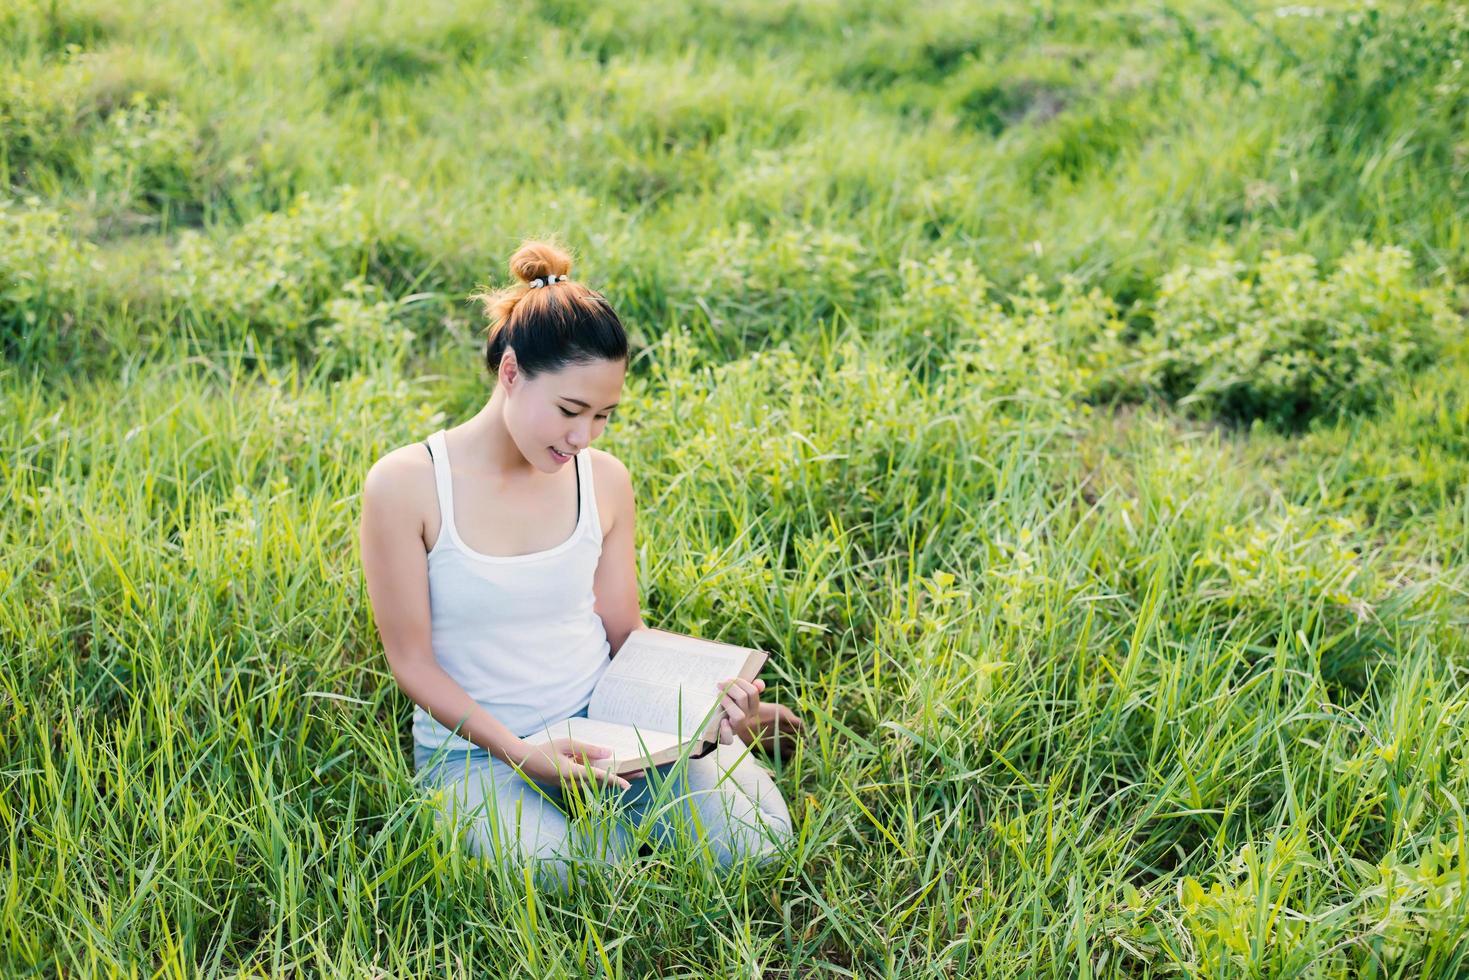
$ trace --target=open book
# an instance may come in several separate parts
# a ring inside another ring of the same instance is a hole
[[[593,690],[586,717],[575,717],[551,723],[546,729],[525,737],[526,743],[535,744],[566,737],[612,749],[611,756],[588,760],[595,767],[618,773],[633,772],[674,760],[693,742],[691,756],[718,742],[720,723],[724,717],[719,680],[736,677],[752,681],[768,658],[766,652],[656,629],[639,629],[630,634]]]

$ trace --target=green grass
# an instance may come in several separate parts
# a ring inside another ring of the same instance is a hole
[[[0,767],[0,973],[65,974],[884,976],[1457,976],[1469,970],[1469,412],[1465,309],[1465,16],[1447,3],[1287,7],[1221,0],[902,5],[863,3],[544,4],[521,11],[459,5],[23,2],[0,11]],[[410,781],[409,711],[381,655],[355,553],[357,493],[374,458],[478,409],[486,395],[468,292],[494,279],[522,236],[557,233],[579,251],[576,275],[607,291],[639,341],[622,408],[603,441],[633,472],[640,503],[639,574],[648,622],[770,649],[769,692],[807,718],[809,737],[776,771],[798,829],[787,858],[722,879],[679,846],[560,895],[469,857],[440,833]],[[1403,275],[1362,273],[1355,242],[1408,250]]]

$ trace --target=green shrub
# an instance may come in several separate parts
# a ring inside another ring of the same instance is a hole
[[[172,101],[176,69],[168,60],[130,49],[85,54],[72,48],[58,62],[0,71],[0,180],[48,194],[73,181],[79,182],[104,211],[192,204],[201,194],[205,161],[198,128]]]
[[[1207,890],[1194,877],[1186,876],[1179,881],[1179,894],[1184,920],[1196,944],[1202,964],[1214,975],[1228,975],[1252,963],[1287,961],[1307,931],[1306,919],[1288,904],[1296,895],[1302,870],[1316,864],[1302,836],[1271,839],[1262,848],[1248,842],[1228,865],[1225,880],[1215,882]]]
[[[1463,910],[1468,892],[1469,866],[1462,848],[1462,839],[1446,837],[1421,843],[1417,854],[1390,854],[1376,863],[1353,859],[1350,866],[1360,885],[1355,893],[1364,900],[1357,916],[1362,928],[1382,935],[1381,954],[1388,963],[1407,961],[1421,949],[1450,949],[1462,941],[1464,925]],[[1461,731],[1466,718],[1465,702],[1459,698],[1454,703],[1425,705],[1425,709],[1441,720],[1439,726],[1449,732]],[[1394,767],[1405,753],[1395,741],[1370,750],[1386,768]]]
[[[1461,337],[1440,358],[1435,370],[1420,373],[1409,385],[1399,386],[1373,418],[1348,420],[1337,426],[1318,426],[1301,440],[1289,471],[1302,492],[1337,507],[1361,512],[1368,521],[1394,524],[1463,507],[1458,504],[1469,491],[1469,389],[1464,382],[1464,372],[1469,363],[1469,342]]]
[[[1085,290],[1077,280],[1067,278],[1056,295],[1048,299],[1039,280],[1030,276],[1003,302],[991,297],[993,287],[970,257],[957,258],[947,249],[921,259],[904,259],[899,266],[901,289],[883,314],[884,328],[895,333],[908,358],[924,368],[959,372],[967,381],[995,396],[1019,395],[1066,398],[1107,390],[1126,352],[1121,340],[1124,328],[1115,303],[1097,289]]]
[[[1064,280],[1060,293],[1053,299],[1044,298],[1039,280],[1029,276],[1022,284],[1020,292],[1011,296],[1009,312],[992,305],[976,325],[976,331],[956,346],[953,363],[994,394],[1058,398],[1082,396],[1110,388],[1110,378],[1124,353],[1120,340],[1123,326],[1114,303],[1097,289],[1084,292],[1075,280]]]
[[[1370,567],[1364,563],[1360,552],[1361,528],[1345,517],[1317,515],[1300,506],[1286,504],[1283,509],[1249,525],[1226,525],[1212,534],[1204,551],[1195,557],[1197,596],[1207,604],[1220,604],[1230,609],[1255,611],[1266,619],[1278,619],[1282,607],[1306,611],[1337,608],[1361,620],[1369,619],[1381,590]]]
[[[1284,427],[1296,426],[1313,417],[1367,410],[1377,406],[1395,378],[1428,362],[1454,322],[1443,290],[1415,286],[1409,253],[1398,247],[1374,247],[1358,242],[1327,277],[1319,278],[1313,257],[1268,251],[1254,271],[1222,250],[1205,266],[1182,266],[1163,277],[1150,326],[1137,343],[1142,358],[1131,373],[1135,381],[1158,389],[1197,413],[1229,420],[1262,419]]]
[[[23,206],[0,196],[0,347],[6,355],[29,359],[33,355],[54,350],[60,333],[73,329],[80,316],[94,259],[94,245],[74,239],[58,211],[40,206],[37,200],[28,199]]]
[[[140,93],[133,95],[128,104],[109,115],[92,145],[89,169],[94,192],[114,209],[143,208],[150,211],[197,207],[201,189],[200,136],[193,124],[172,105],[155,104]]]
[[[1428,975],[1411,967],[1414,955],[1425,949],[1451,948],[1462,932],[1466,872],[1460,838],[1451,837],[1414,844],[1417,855],[1386,854],[1376,863],[1349,857],[1340,872],[1353,885],[1342,905],[1328,907],[1321,915],[1304,915],[1296,906],[1314,899],[1300,883],[1325,862],[1311,849],[1304,834],[1274,835],[1262,844],[1246,843],[1208,888],[1194,876],[1183,876],[1178,883],[1179,904],[1206,976],[1253,974],[1284,975],[1309,970],[1312,961],[1300,950],[1312,930],[1358,928],[1370,942],[1378,963],[1407,966],[1412,975]],[[1351,771],[1394,766],[1398,754],[1396,745],[1378,745],[1366,738],[1357,756],[1347,763]],[[1451,715],[1463,715],[1460,702],[1443,707]]]
[[[1195,593],[1206,621],[1226,626],[1226,632],[1244,635],[1256,653],[1269,649],[1302,649],[1309,655],[1302,667],[1325,682],[1333,696],[1348,700],[1361,695],[1380,665],[1396,663],[1397,640],[1406,619],[1431,614],[1435,596],[1421,569],[1388,560],[1358,520],[1287,503],[1260,516],[1212,529],[1192,562],[1186,587]]]
[[[326,325],[317,332],[315,348],[318,369],[336,376],[383,367],[394,368],[402,365],[414,337],[396,318],[402,304],[389,300],[382,288],[358,278],[342,286],[342,295],[328,301],[322,310]]]
[[[268,343],[277,343],[303,353],[308,350],[324,304],[349,281],[362,274],[370,260],[375,238],[373,223],[358,203],[357,192],[346,186],[319,200],[304,192],[286,211],[261,214],[220,242],[193,230],[182,234],[166,275],[166,289],[180,317],[189,325],[209,336],[228,337],[243,327]]]
[[[81,108],[81,92],[78,86],[66,83],[66,77],[55,70],[37,73],[11,69],[0,71],[0,176],[6,184],[15,185],[29,182],[33,168],[55,169],[64,167],[75,145],[72,131]]]

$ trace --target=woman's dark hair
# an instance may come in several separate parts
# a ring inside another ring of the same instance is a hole
[[[480,289],[469,298],[480,301],[490,322],[485,347],[485,362],[491,374],[496,375],[506,347],[513,347],[520,370],[530,377],[575,363],[585,363],[600,359],[627,360],[628,343],[624,327],[603,295],[578,282],[566,279],[573,262],[568,251],[547,241],[525,241],[509,260],[509,270],[519,282],[503,289]],[[531,287],[538,279],[542,285]]]

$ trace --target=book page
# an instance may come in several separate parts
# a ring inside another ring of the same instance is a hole
[[[527,743],[535,744],[557,738],[571,737],[578,741],[612,749],[612,764],[620,761],[642,759],[670,747],[680,745],[679,741],[673,734],[580,717],[574,717],[549,724],[544,731],[524,737]],[[592,759],[594,766],[603,767],[610,765],[608,758]]]
[[[720,680],[736,676],[751,654],[751,650],[681,637],[668,637],[651,631],[638,633],[625,642],[600,680],[589,705],[588,717],[681,735],[684,741],[702,736],[721,697],[716,685]]]

